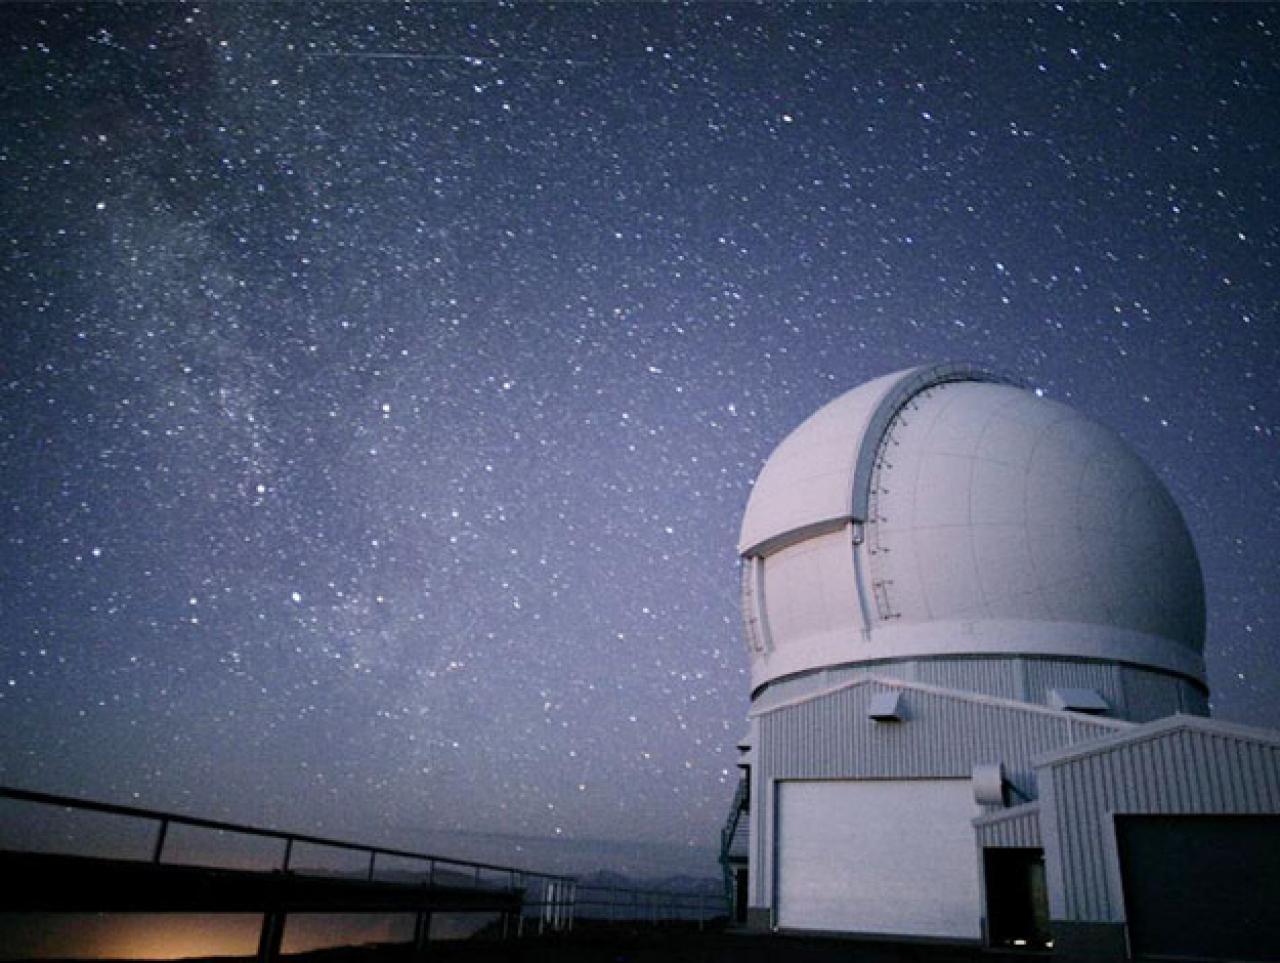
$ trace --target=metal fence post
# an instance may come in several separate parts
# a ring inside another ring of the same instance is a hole
[[[279,957],[286,920],[286,913],[279,911],[269,911],[264,913],[257,956],[258,963],[276,963]]]
[[[162,818],[160,822],[155,843],[154,845],[152,862],[157,863],[161,862],[161,858],[166,839],[169,823],[168,818]]]
[[[413,942],[413,956],[415,960],[423,960],[427,955],[432,913],[425,911],[421,911],[416,914]]]

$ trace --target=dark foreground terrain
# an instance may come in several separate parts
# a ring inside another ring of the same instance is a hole
[[[1045,959],[1045,954],[986,951],[980,948],[939,944],[886,942],[802,936],[744,934],[712,930],[634,928],[623,925],[594,926],[586,925],[573,933],[504,941],[479,939],[431,944],[428,959],[433,963],[649,963],[979,963],[1013,963]],[[281,958],[286,963],[412,963],[410,948],[402,945],[375,945],[314,951]],[[244,958],[216,958],[183,961],[187,963],[242,963]]]
[[[533,940],[518,944],[454,944],[433,949],[432,961],[476,961],[480,963],[617,963],[969,963],[1041,959],[1039,954],[994,954],[975,947],[880,942],[777,935],[751,935],[728,933],[706,933],[658,934],[641,932],[629,935],[585,933],[563,938]],[[348,957],[352,963],[390,963],[392,957]],[[407,954],[396,961],[410,962]]]

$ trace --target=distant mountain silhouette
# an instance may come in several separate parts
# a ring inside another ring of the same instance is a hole
[[[578,877],[578,884],[580,888],[593,886],[670,893],[701,893],[718,896],[723,893],[723,882],[720,878],[708,876],[674,875],[655,877],[638,877],[606,870],[591,873]]]
[[[580,876],[605,871],[617,873],[636,881],[686,876],[694,878],[719,878],[717,840],[709,840],[706,847],[692,847],[659,842],[527,836],[518,834],[459,832],[401,825],[393,830],[393,838],[378,841],[382,844],[470,860],[517,866],[533,871]]]

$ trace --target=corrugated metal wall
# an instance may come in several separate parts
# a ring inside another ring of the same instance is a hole
[[[1049,689],[1058,688],[1084,688],[1097,690],[1109,702],[1114,717],[1143,722],[1179,713],[1208,715],[1207,699],[1193,682],[1165,673],[1133,666],[1068,659],[1017,657],[987,658],[964,657],[894,661],[832,668],[775,683],[758,696],[754,707],[761,709],[875,674],[963,691],[1047,705]]]
[[[1071,688],[1092,689],[1101,694],[1116,715],[1123,717],[1126,713],[1127,705],[1121,679],[1121,667],[1113,663],[1062,661],[1026,660],[1027,700],[1035,703],[1047,704],[1050,690],[1056,688]]]
[[[1016,788],[1032,797],[1035,793],[1030,757],[1069,744],[1113,733],[1121,726],[1113,720],[1083,716],[1064,716],[993,703],[979,703],[941,693],[906,687],[900,690],[908,721],[901,723],[875,723],[865,716],[872,693],[894,688],[875,682],[852,686],[762,715],[758,762],[765,778],[858,778],[969,777],[974,763],[1004,761]]]
[[[1229,735],[1178,729],[1088,755],[1048,765],[1041,773],[1047,859],[1059,878],[1050,882],[1053,917],[1075,921],[1118,922],[1123,919],[1123,906],[1115,864],[1112,813],[1280,813],[1280,748]]]
[[[1109,719],[1051,713],[1037,709],[973,701],[944,693],[865,682],[758,715],[759,736],[755,746],[757,791],[752,796],[753,838],[752,905],[767,906],[771,898],[773,814],[767,811],[772,802],[770,788],[775,779],[852,778],[970,778],[975,763],[1004,762],[1010,783],[1027,798],[1037,795],[1031,760],[1036,755],[1070,744],[1111,734],[1129,725]],[[873,693],[894,689],[902,692],[905,722],[874,722],[865,715]]]
[[[1185,683],[1180,689],[1181,713],[1208,717],[1210,713],[1208,694],[1197,687]]]
[[[1038,804],[1026,804],[1004,812],[984,817],[975,822],[977,842],[981,848],[1036,848],[1041,846],[1041,840]]]
[[[1185,711],[1181,690],[1193,690],[1192,686],[1185,682],[1180,686],[1171,685],[1169,677],[1132,667],[1126,666],[1120,668],[1122,687],[1126,704],[1132,708],[1130,717],[1135,721],[1149,721]]]
[[[940,660],[920,660],[915,667],[915,680],[924,683],[1006,698],[1026,701],[1023,665],[1021,659],[980,659]]]

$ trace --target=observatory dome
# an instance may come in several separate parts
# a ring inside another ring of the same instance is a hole
[[[1162,482],[1117,435],[1067,407],[970,366],[949,364],[907,370],[866,383],[826,404],[786,437],[766,462],[751,493],[741,528],[744,615],[755,693],[777,680],[839,666],[882,665],[900,660],[1025,658],[1129,665],[1203,686],[1204,596],[1199,562],[1183,518]]]

